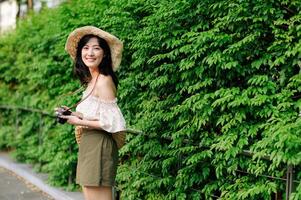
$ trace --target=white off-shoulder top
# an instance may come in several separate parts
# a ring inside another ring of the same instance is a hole
[[[115,100],[109,101],[103,100],[95,96],[91,95],[89,96],[82,102],[76,107],[76,112],[79,112],[83,114],[83,118],[89,120],[98,120],[100,124],[100,127],[104,130],[111,133],[114,133],[127,130],[126,129],[126,123],[122,113],[120,109],[117,104],[117,98],[113,99]],[[83,98],[85,98],[87,94],[83,91]]]

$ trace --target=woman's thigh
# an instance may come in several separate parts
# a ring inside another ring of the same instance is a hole
[[[83,186],[83,191],[85,198],[85,200],[112,200],[112,187],[104,186],[97,186],[99,187],[93,186]]]

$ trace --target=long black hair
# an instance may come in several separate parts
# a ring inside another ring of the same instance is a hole
[[[112,63],[110,47],[109,46],[105,40],[95,35],[89,34],[82,37],[78,44],[76,55],[74,70],[74,74],[78,77],[82,85],[86,85],[91,79],[91,75],[89,70],[87,66],[85,64],[82,59],[82,49],[87,43],[91,38],[97,38],[99,45],[103,50],[104,51],[103,58],[101,62],[98,67],[100,73],[106,76],[111,76],[115,85],[116,89],[118,85],[118,79],[112,68]]]

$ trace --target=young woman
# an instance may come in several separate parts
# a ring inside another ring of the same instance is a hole
[[[123,46],[122,42],[114,36],[102,30],[92,26],[86,26],[74,30],[69,36],[66,43],[66,50],[75,62],[74,71],[80,81],[86,88],[83,94],[82,101],[76,106],[76,112],[72,112],[71,115],[61,115],[60,118],[66,119],[69,124],[79,127],[82,133],[80,140],[76,178],[76,182],[82,186],[84,195],[86,200],[112,200],[112,186],[114,186],[118,159],[118,149],[119,141],[114,140],[115,136],[126,130],[124,118],[117,104],[116,93],[118,80],[114,72],[119,67]]]

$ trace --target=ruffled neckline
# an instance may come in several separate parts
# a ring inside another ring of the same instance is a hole
[[[101,99],[100,98],[96,96],[91,95],[86,99],[92,99],[99,102],[108,104],[112,104],[117,103],[117,99],[116,96],[113,100],[109,100]],[[87,92],[85,91],[83,91],[83,98],[85,98],[87,94]]]

